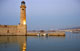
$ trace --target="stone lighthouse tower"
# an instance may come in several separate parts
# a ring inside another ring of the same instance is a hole
[[[26,25],[26,9],[25,2],[23,0],[21,3],[20,10],[21,8],[21,12],[20,16],[21,14],[20,19],[20,24],[22,25]]]
[[[27,30],[26,17],[26,6],[24,1],[21,2],[20,11],[20,24],[18,26],[18,33],[21,35],[26,35],[27,34]]]

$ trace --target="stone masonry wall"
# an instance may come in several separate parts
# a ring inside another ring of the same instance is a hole
[[[26,29],[27,28],[26,25],[0,25],[0,35],[26,35],[27,32]]]
[[[13,34],[13,35],[17,33],[17,25],[0,25],[0,35],[9,35]]]

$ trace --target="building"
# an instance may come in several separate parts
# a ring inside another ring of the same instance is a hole
[[[0,35],[27,35],[27,30],[26,17],[26,6],[24,1],[21,2],[20,11],[20,24],[16,25],[0,25]]]

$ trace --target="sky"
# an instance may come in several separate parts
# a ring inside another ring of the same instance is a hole
[[[80,26],[80,0],[24,0],[26,3],[27,8],[26,9],[26,13],[27,25],[27,29],[30,30],[49,30],[60,29],[69,28],[73,27]],[[0,24],[3,25],[17,25],[20,21],[20,9],[21,1],[23,0],[0,0]]]

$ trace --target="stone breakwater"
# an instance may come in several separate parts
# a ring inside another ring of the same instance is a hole
[[[37,33],[29,32],[28,31],[27,36],[65,36],[65,32],[57,32],[45,33]]]

